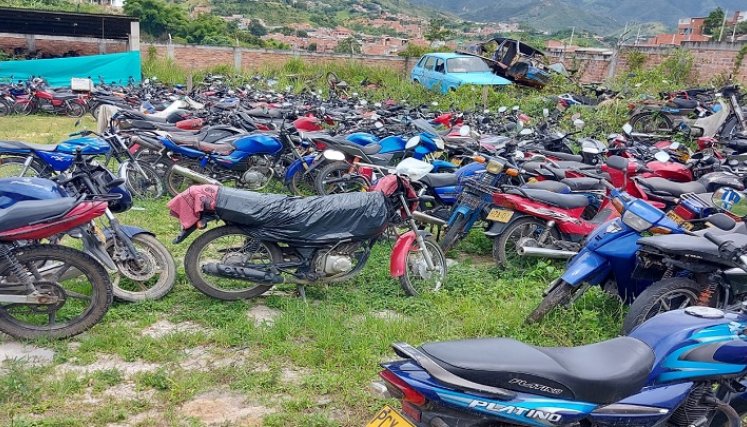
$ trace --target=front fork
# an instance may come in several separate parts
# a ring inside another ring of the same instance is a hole
[[[113,233],[113,237],[115,240],[115,248],[119,245],[123,245],[125,249],[125,260],[131,260],[135,262],[138,267],[142,267],[144,261],[142,257],[129,236],[124,231],[121,226],[121,224],[111,211],[107,208],[105,214],[110,223],[110,227]],[[117,258],[121,256],[117,254]]]
[[[425,244],[425,238],[422,233],[418,233],[419,229],[413,217],[404,195],[400,194],[400,200],[407,217],[407,221],[410,228],[415,234],[415,238],[423,254],[426,265],[429,271],[433,271],[436,268],[432,257],[430,252]]]

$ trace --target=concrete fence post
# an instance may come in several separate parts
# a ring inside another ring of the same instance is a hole
[[[130,23],[130,30],[128,42],[130,52],[131,51],[140,51],[140,26],[139,21],[135,21]]]
[[[242,71],[242,49],[238,47],[234,47],[233,49],[234,69],[237,73]]]
[[[167,45],[167,58],[172,60],[175,59],[174,47],[173,43],[169,42]]]
[[[26,46],[28,51],[31,52],[36,50],[35,37],[35,35],[31,34],[27,34],[29,35],[25,35],[26,42]]]

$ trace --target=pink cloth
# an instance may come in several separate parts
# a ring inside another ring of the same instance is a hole
[[[179,219],[183,229],[188,229],[194,226],[199,220],[202,212],[207,211],[214,211],[218,194],[219,186],[213,185],[200,185],[196,186],[192,186],[183,192],[174,197],[167,205],[170,210],[170,214]]]

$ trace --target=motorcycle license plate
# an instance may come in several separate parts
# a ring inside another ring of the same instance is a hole
[[[673,211],[671,211],[666,214],[667,217],[683,228],[687,230],[690,230],[694,227],[690,223],[685,221],[685,220],[676,213]]]
[[[487,217],[487,220],[492,221],[503,223],[506,223],[510,221],[514,213],[513,211],[509,210],[500,209],[492,208]]]
[[[386,405],[370,422],[366,423],[366,427],[416,427],[408,421],[394,409]]]

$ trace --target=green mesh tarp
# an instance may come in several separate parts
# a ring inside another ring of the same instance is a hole
[[[83,78],[91,78],[95,83],[99,83],[99,75],[108,83],[126,84],[131,76],[137,84],[141,81],[141,69],[140,52],[136,51],[132,52],[53,59],[42,59],[11,61],[0,62],[0,80],[7,81],[12,77],[13,81],[26,80],[32,77],[43,77],[51,87],[70,87],[72,77]]]

